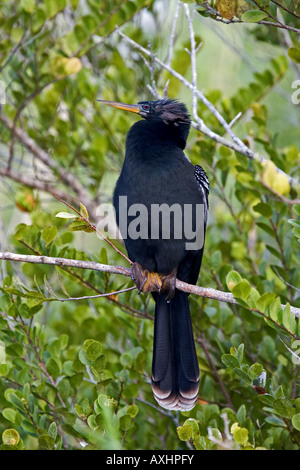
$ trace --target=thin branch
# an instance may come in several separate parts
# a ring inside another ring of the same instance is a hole
[[[167,65],[171,66],[171,61],[172,59],[174,46],[175,42],[175,38],[176,30],[179,14],[182,4],[179,0],[178,0],[174,16],[171,32],[169,43],[169,46],[167,60]]]
[[[196,54],[196,47],[192,16],[191,18],[190,11],[188,4],[183,4],[184,9],[186,18],[188,23],[190,42],[191,49],[189,53],[191,62],[192,78],[192,103],[193,115],[196,121],[201,125],[203,121],[199,118],[197,110],[197,77]]]
[[[131,260],[114,245],[108,238],[104,236],[101,232],[95,225],[90,222],[90,220],[72,206],[53,193],[52,194],[52,195],[66,205],[76,213],[80,218],[82,220],[87,223],[92,230],[93,230],[105,241],[119,254],[130,264],[132,264]]]
[[[78,260],[54,257],[29,255],[25,255],[8,252],[0,252],[0,259],[8,261],[23,262],[27,262],[37,264],[44,264],[68,267],[73,267],[81,269],[89,269],[114,274],[120,274],[131,278],[131,269],[127,267],[106,265],[104,264],[91,261]],[[232,304],[240,305],[231,292],[225,292],[211,288],[188,284],[178,279],[176,281],[176,288],[184,292],[194,294],[198,296]],[[291,314],[298,318],[300,315],[300,308],[291,306],[290,308]],[[249,310],[262,314],[265,317],[272,321],[269,317],[256,309],[249,307]],[[281,304],[281,308],[285,308],[285,305]],[[286,329],[282,327],[282,329],[290,334]],[[292,337],[296,337],[293,333]]]
[[[89,296],[88,294],[87,296],[75,297],[60,298],[56,296],[54,297],[56,298],[50,298],[46,300],[51,301],[60,301],[60,302],[84,300],[94,299],[104,297],[110,297],[136,289],[136,286],[131,286],[133,287],[122,289],[120,290],[107,293],[100,294],[94,295]]]

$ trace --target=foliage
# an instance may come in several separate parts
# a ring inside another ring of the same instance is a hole
[[[66,267],[1,262],[0,317],[0,425],[1,449],[220,449],[300,449],[299,359],[300,324],[291,307],[300,307],[300,205],[298,187],[292,187],[287,176],[299,177],[299,103],[292,102],[293,84],[297,79],[299,42],[294,31],[263,24],[257,15],[253,26],[245,22],[258,7],[247,1],[247,11],[234,17],[245,24],[228,26],[212,20],[221,18],[212,11],[225,2],[189,2],[191,8],[197,3],[194,30],[202,45],[197,54],[200,89],[205,87],[205,95],[232,125],[236,134],[266,161],[254,161],[192,129],[186,151],[193,163],[202,165],[211,181],[210,214],[200,285],[234,293],[237,305],[189,295],[201,374],[199,401],[192,411],[184,413],[167,412],[157,405],[151,393],[150,380],[154,304],[149,296],[132,291],[113,294],[132,285],[130,278]],[[103,109],[95,102],[98,97],[131,103],[152,97],[146,86],[155,84],[161,94],[169,79],[168,95],[184,100],[191,111],[191,93],[170,73],[156,67],[150,70],[139,54],[115,33],[115,25],[144,47],[149,45],[157,56],[166,57],[176,3],[159,1],[41,1],[0,2],[0,80],[5,83],[6,100],[0,112],[32,140],[28,147],[1,119],[0,165],[1,183],[1,249],[18,253],[94,261],[114,265],[125,265],[125,260],[95,233],[88,220],[94,206],[87,204],[83,187],[92,201],[109,202],[123,161],[125,135],[135,118],[111,109]],[[188,27],[181,9],[181,26],[177,31],[171,62],[172,68],[190,79]],[[208,107],[199,101],[197,111],[208,127],[222,137],[227,133]],[[282,9],[285,24],[299,29],[299,19]],[[77,214],[51,195],[58,192],[78,210]],[[239,43],[235,43],[228,28],[240,27]],[[274,3],[258,2],[274,16]],[[103,293],[111,294],[105,298],[76,299]],[[43,163],[38,158],[36,148],[47,152]],[[65,177],[75,175],[76,185]],[[125,250],[120,242],[116,242],[117,249]]]

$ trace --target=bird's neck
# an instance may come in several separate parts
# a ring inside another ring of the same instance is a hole
[[[176,127],[168,125],[161,121],[148,121],[142,120],[135,123],[131,128],[127,136],[126,145],[126,159],[137,159],[141,158],[145,163],[148,159],[155,160],[166,159],[166,155],[172,155],[172,154],[176,148],[185,149],[186,141],[189,131],[189,124],[182,124]]]

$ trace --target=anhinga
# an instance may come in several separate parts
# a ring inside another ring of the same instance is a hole
[[[199,274],[202,258],[207,218],[209,185],[207,177],[201,166],[194,166],[183,152],[190,129],[191,121],[185,105],[177,100],[161,99],[157,101],[142,101],[135,105],[99,100],[107,105],[139,114],[144,119],[137,122],[131,127],[127,136],[125,160],[114,193],[113,199],[117,220],[129,257],[133,261],[132,277],[140,291],[152,292],[156,303],[155,316],[152,373],[152,387],[155,398],[162,407],[172,410],[191,410],[197,401],[199,386],[199,369],[194,340],[187,293],[175,289],[176,278],[191,284],[195,284]],[[194,234],[203,233],[202,243],[189,249],[190,237],[186,232]],[[139,218],[139,224],[133,225],[137,230],[128,230],[141,207],[145,208],[147,217]],[[125,200],[128,211],[125,220],[121,202]],[[163,223],[165,215],[170,225],[164,233]],[[153,215],[158,208],[162,217],[158,222]],[[202,208],[202,217],[197,218],[197,206]],[[185,229],[187,224],[191,224],[189,231]]]

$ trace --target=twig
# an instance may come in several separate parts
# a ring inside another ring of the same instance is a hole
[[[202,124],[202,120],[199,118],[197,110],[197,79],[196,56],[196,47],[193,23],[188,4],[183,4],[185,14],[188,24],[189,33],[191,50],[187,52],[189,52],[191,62],[192,78],[192,103],[193,115],[195,119],[198,123]]]
[[[116,291],[89,296],[75,297],[60,298],[55,296],[55,298],[49,298],[48,301],[60,301],[60,302],[84,300],[94,299],[104,297],[110,297],[136,289],[136,286],[131,286],[133,287],[123,289]]]
[[[171,62],[173,54],[173,52],[175,41],[175,37],[177,24],[180,11],[182,5],[181,1],[178,0],[174,16],[171,32],[169,43],[169,46],[167,60],[167,65],[170,66],[171,66]]]
[[[131,260],[114,245],[108,238],[104,236],[101,232],[95,225],[90,222],[90,220],[65,201],[60,198],[56,194],[52,193],[52,195],[66,205],[71,209],[79,216],[81,220],[85,221],[99,236],[105,241],[119,254],[130,264],[132,264]]]

